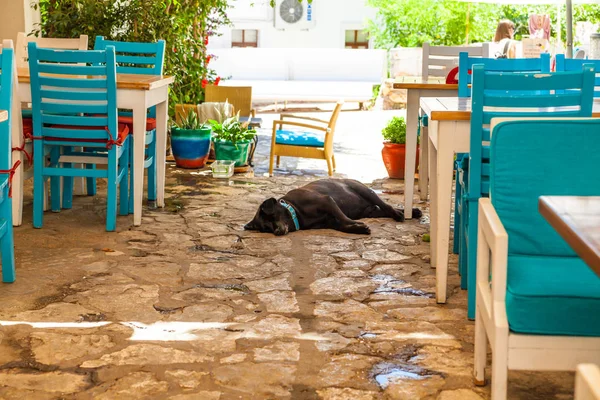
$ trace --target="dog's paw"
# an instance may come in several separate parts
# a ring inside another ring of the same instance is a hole
[[[365,224],[361,222],[356,222],[352,224],[345,227],[344,231],[348,233],[359,234],[364,234],[368,235],[372,233],[369,227]]]
[[[404,212],[402,209],[394,209],[393,215],[392,217],[395,221],[400,222],[404,222],[405,219]]]
[[[412,211],[412,218],[414,219],[418,219],[422,217],[423,215],[422,211],[421,210],[417,208],[413,208]]]

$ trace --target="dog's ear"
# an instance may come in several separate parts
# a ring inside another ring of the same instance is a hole
[[[274,198],[269,198],[263,202],[260,208],[264,213],[268,215],[272,215],[275,213],[275,209],[277,204],[277,200]]]

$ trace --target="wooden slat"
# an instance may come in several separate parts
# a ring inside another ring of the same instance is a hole
[[[441,89],[444,90],[452,90],[456,91],[458,88],[458,84],[445,84],[445,77],[430,77],[427,81],[423,81],[422,77],[414,76],[404,76],[396,78],[393,84],[393,89],[414,89],[437,90]]]
[[[7,120],[8,118],[8,111],[4,110],[0,110],[0,122],[3,122]]]

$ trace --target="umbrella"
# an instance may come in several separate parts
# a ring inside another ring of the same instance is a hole
[[[566,3],[566,32],[567,36],[566,57],[571,59],[573,52],[573,33],[572,6],[573,0],[462,0],[460,1],[505,4],[559,4]],[[578,3],[600,3],[600,0],[574,0]]]

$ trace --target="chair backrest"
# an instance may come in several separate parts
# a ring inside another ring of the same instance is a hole
[[[13,98],[15,96],[13,82],[16,77],[14,73],[14,52],[12,48],[4,47],[3,43],[3,48],[0,54],[0,110],[8,111],[8,120],[4,122],[0,123],[0,169],[7,170],[11,167],[11,130]]]
[[[116,67],[114,47],[108,46],[105,51],[93,50],[89,51],[55,50],[38,48],[36,43],[32,42],[28,45],[33,115],[34,136],[95,141],[117,139]]]
[[[12,147],[19,147],[23,141],[22,134],[23,130],[22,115],[22,107],[18,95],[19,91],[18,90],[17,68],[14,53],[14,48],[12,40],[6,40],[5,38],[0,46],[0,54],[3,49],[13,49],[13,71],[14,75],[13,84],[13,96],[12,105],[10,109],[11,115],[11,133]]]
[[[550,55],[546,53],[541,54],[540,58],[505,59],[483,58],[470,57],[468,53],[464,52],[459,54],[459,73],[458,80],[459,84],[458,93],[458,97],[471,97],[471,90],[469,86],[472,82],[472,76],[471,72],[474,64],[481,64],[485,66],[486,71],[503,72],[550,72]]]
[[[343,106],[344,102],[340,100],[337,103],[333,111],[328,125],[329,131],[325,134],[324,148],[326,152],[329,152],[329,154],[332,154],[333,148],[333,140],[336,126],[339,115]]]
[[[17,36],[16,49],[17,68],[26,68],[28,65],[28,44],[32,42],[37,43],[38,48],[71,50],[88,50],[88,35],[82,35],[78,38],[49,38],[30,36],[26,36],[24,32],[19,32]]]
[[[474,200],[490,192],[489,181],[483,177],[489,177],[489,150],[490,132],[489,125],[492,118],[533,117],[551,116],[555,118],[576,117],[592,117],[594,70],[587,66],[581,71],[546,73],[502,73],[486,71],[484,65],[476,64],[473,68],[473,88],[469,161],[468,197]],[[553,161],[562,164],[563,160],[557,159]],[[567,141],[572,139],[566,135]]]
[[[600,97],[600,60],[596,59],[567,59],[564,54],[556,54],[556,72],[567,71],[581,71],[584,65],[592,65],[596,72],[595,86],[594,97]]]
[[[538,200],[541,195],[563,195],[600,196],[600,119],[554,119],[550,115],[547,119],[494,122],[490,151],[490,194],[491,200],[509,236],[509,254],[540,256],[576,256],[571,248],[546,221],[538,211]]]
[[[178,124],[182,122],[182,118],[187,116],[190,111],[195,111],[201,123],[205,123],[210,120],[215,120],[221,123],[226,119],[232,117],[235,113],[234,107],[229,103],[222,103],[204,102],[198,105],[186,104],[175,104],[175,119]]]
[[[123,42],[106,40],[103,36],[97,36],[95,40],[94,50],[104,50],[108,46],[114,46],[116,54],[117,73],[124,74],[133,74],[162,75],[164,66],[165,40],[159,40],[153,43],[131,42]]]
[[[245,87],[239,86],[225,86],[207,85],[205,89],[205,102],[228,102],[233,105],[237,113],[239,110],[241,117],[246,117],[251,115],[252,105],[252,87],[250,86]]]
[[[484,43],[479,46],[432,46],[428,43],[423,43],[422,50],[422,77],[424,81],[431,77],[446,77],[451,70],[458,65],[459,55],[462,52],[466,52],[472,57],[489,57],[489,43]]]

